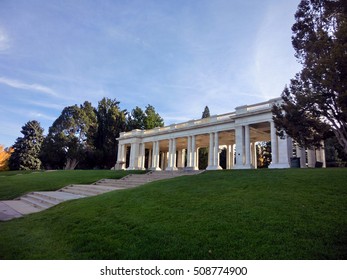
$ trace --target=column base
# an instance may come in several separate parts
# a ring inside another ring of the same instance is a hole
[[[199,170],[198,167],[194,167],[193,166],[189,167],[185,167],[184,170],[187,171],[192,171]]]
[[[271,163],[268,168],[271,169],[279,169],[290,168],[290,167],[289,163]]]
[[[254,166],[250,165],[252,164],[242,165],[236,165],[238,164],[234,165],[233,169],[254,169]]]
[[[126,169],[122,169],[125,170],[147,170],[144,168],[136,167],[138,168],[133,167],[129,167]]]
[[[125,163],[123,162],[117,162],[114,167],[114,170],[125,170],[126,168],[125,167]]]
[[[155,171],[161,171],[163,170],[159,167],[153,167],[148,170]]]
[[[179,169],[176,167],[168,167],[164,170],[167,171],[176,171]]]
[[[205,169],[208,170],[222,170],[222,167],[218,165],[219,166],[209,166]]]

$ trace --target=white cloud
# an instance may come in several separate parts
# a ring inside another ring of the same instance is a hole
[[[39,112],[31,112],[29,113],[30,117],[35,118],[41,119],[45,119],[50,121],[54,121],[56,118]]]
[[[43,93],[52,96],[58,96],[58,95],[55,91],[48,87],[38,84],[31,84],[16,80],[12,79],[9,79],[4,77],[0,77],[0,84],[4,84],[11,87],[19,89],[27,90],[37,92]]]
[[[27,101],[29,104],[45,108],[49,109],[62,110],[64,107],[64,105],[53,103],[49,103],[33,101]]]
[[[10,47],[10,41],[8,36],[4,29],[0,27],[0,53],[5,53]]]

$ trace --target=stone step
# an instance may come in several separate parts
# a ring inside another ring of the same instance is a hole
[[[44,196],[39,193],[33,192],[28,194],[24,196],[27,197],[28,197],[37,201],[40,203],[47,204],[49,206],[53,206],[63,201],[57,201],[56,199],[52,199],[52,198],[48,196]]]
[[[11,209],[23,215],[29,214],[41,211],[43,209],[35,207],[32,205],[18,199],[14,200],[6,201],[2,201],[2,203],[6,204]],[[17,216],[13,215],[11,215],[15,217]]]
[[[138,183],[140,182],[123,181],[123,182],[116,181],[114,182],[98,182],[93,185],[94,186],[99,186],[99,183],[102,186],[108,187],[119,188],[124,188],[131,187],[147,183],[147,182]]]
[[[55,201],[60,202],[58,203],[63,202],[69,200],[83,198],[84,196],[74,194],[55,191],[47,191],[45,192],[35,192],[35,195],[39,196]]]
[[[83,197],[94,196],[98,194],[93,193],[83,190],[76,189],[72,187],[68,186],[70,187],[66,187],[58,191],[63,192],[65,192],[77,195],[79,195]]]
[[[34,197],[27,195],[20,197],[20,201],[24,202],[36,208],[43,210],[47,209],[55,205],[56,204],[53,204],[42,201],[39,200]]]
[[[101,188],[94,187],[94,185],[79,185],[81,184],[77,185],[74,184],[70,186],[69,187],[77,190],[89,192],[93,194],[101,194],[107,191],[104,190],[99,189]]]
[[[125,187],[119,186],[115,186],[103,184],[94,184],[92,185],[88,185],[88,186],[93,188],[96,189],[107,192],[107,191],[111,191],[125,189]]]

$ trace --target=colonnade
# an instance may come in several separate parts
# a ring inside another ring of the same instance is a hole
[[[117,162],[117,169],[136,169],[167,170],[173,171],[178,169],[199,170],[199,148],[208,148],[208,163],[207,170],[220,170],[220,153],[222,149],[226,149],[226,169],[246,169],[257,168],[257,154],[256,143],[260,141],[271,141],[271,152],[272,160],[269,168],[290,168],[291,158],[296,155],[301,158],[301,166],[314,167],[317,161],[323,162],[323,168],[325,164],[324,149],[307,151],[293,146],[292,140],[288,137],[281,138],[277,136],[271,110],[273,104],[280,101],[280,99],[274,99],[266,102],[238,107],[235,112],[211,117],[206,119],[194,120],[179,124],[150,130],[136,130],[121,133],[119,138]],[[130,148],[130,157],[126,152]]]
[[[155,170],[168,170],[173,171],[179,169],[199,170],[199,149],[204,147],[198,147],[196,139],[197,135],[189,135],[185,137],[168,137],[168,139],[156,140],[149,142],[145,142],[140,139],[136,139],[131,143],[119,143],[119,150],[117,162],[121,164],[120,169],[125,169],[126,157],[126,151],[130,146],[130,156],[128,165],[128,169],[145,169],[146,161],[148,169]],[[235,141],[226,144],[220,145],[220,131],[211,132],[203,137],[208,137],[208,163],[207,170],[218,170],[222,169],[220,165],[220,156],[221,148],[226,148],[226,169],[246,169],[257,168],[256,140],[251,139],[250,125],[246,125],[236,126],[234,130],[235,136]],[[290,155],[290,138],[280,139],[276,134],[276,130],[273,122],[270,122],[270,135],[272,151],[272,162],[269,168],[288,168]],[[163,140],[168,144],[168,148],[161,150],[160,145]],[[177,140],[183,140],[184,146],[177,147]],[[148,151],[146,156],[146,146]]]

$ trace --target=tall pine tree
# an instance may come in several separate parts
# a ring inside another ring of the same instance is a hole
[[[42,144],[44,139],[43,132],[43,128],[41,128],[40,123],[35,120],[27,122],[22,128],[22,131],[23,137],[18,137],[13,147],[14,151],[11,156],[9,161],[9,165],[10,169],[15,170],[39,170],[41,167],[41,161],[39,158],[40,153]]]

